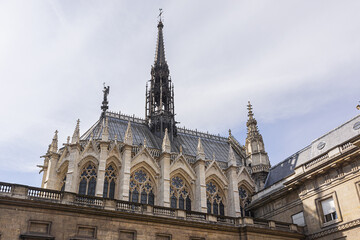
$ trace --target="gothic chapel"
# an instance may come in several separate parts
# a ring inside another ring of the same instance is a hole
[[[360,232],[360,114],[313,141],[308,145],[274,166],[271,166],[250,101],[248,105],[247,135],[244,146],[229,132],[228,138],[179,127],[175,119],[174,102],[174,89],[165,55],[163,32],[163,21],[159,18],[155,60],[151,70],[151,78],[146,85],[145,118],[141,118],[108,111],[108,96],[111,88],[104,86],[104,97],[99,118],[88,130],[80,135],[80,121],[78,120],[73,134],[59,149],[57,130],[45,155],[43,165],[39,166],[43,175],[41,188],[10,183],[0,182],[0,240],[17,239],[116,240],[237,240],[292,240],[309,239],[358,240]]]
[[[255,191],[263,189],[270,165],[261,134],[259,133],[250,102],[248,108],[247,136],[245,146],[240,144],[229,131],[228,138],[178,127],[176,124],[174,108],[174,89],[170,76],[169,66],[166,62],[163,35],[163,21],[158,22],[158,31],[155,60],[151,70],[151,79],[146,85],[146,117],[142,119],[108,111],[108,101],[109,87],[104,87],[104,99],[99,120],[89,129],[84,134],[80,135],[80,123],[79,119],[72,137],[62,148],[58,149],[58,137],[56,132],[48,151],[44,158],[42,188],[60,190],[85,195],[116,199],[140,203],[208,213],[217,215],[238,217],[248,215],[244,208],[251,202],[251,197]]]

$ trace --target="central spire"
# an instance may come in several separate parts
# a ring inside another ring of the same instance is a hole
[[[156,135],[162,138],[164,137],[165,129],[168,129],[168,134],[171,141],[177,135],[174,109],[174,90],[169,73],[168,65],[165,58],[165,54],[163,34],[163,28],[164,26],[161,17],[162,12],[161,9],[159,15],[160,19],[157,26],[158,32],[154,64],[151,68],[150,88],[148,90],[148,83],[146,87],[146,106],[145,110],[146,114],[146,121],[151,131]]]
[[[154,65],[158,66],[167,65],[165,58],[165,53],[163,36],[163,32],[162,30],[164,25],[163,24],[161,20],[160,20],[157,27],[158,27],[158,37],[157,41],[155,57],[155,61]]]

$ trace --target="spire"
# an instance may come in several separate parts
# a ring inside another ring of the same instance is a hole
[[[78,118],[77,122],[76,127],[73,134],[71,143],[74,144],[79,142],[80,138],[80,121]]]
[[[230,144],[229,145],[229,149],[228,162],[228,166],[237,166],[236,161],[235,155],[233,150]]]
[[[202,144],[200,136],[198,140],[197,151],[196,157],[197,161],[199,159],[205,160],[205,154]]]
[[[106,117],[103,121],[103,128],[102,137],[102,141],[107,141],[109,140],[109,136],[108,123],[108,118]]]
[[[248,113],[247,130],[248,130],[247,135],[248,138],[258,136],[256,137],[261,137],[260,133],[259,133],[256,119],[254,117],[252,106],[250,102],[251,101],[248,101],[247,110],[248,108]]]
[[[155,60],[154,65],[156,66],[167,65],[165,58],[165,53],[163,35],[163,31],[162,31],[164,24],[163,26],[161,15],[162,17],[162,9],[159,9],[160,12],[159,17],[159,22],[157,28],[158,28],[157,45],[156,44]]]
[[[164,27],[161,17],[158,23],[158,32],[154,64],[151,69],[151,78],[149,87],[147,83],[145,111],[146,114],[145,119],[151,131],[158,137],[163,138],[165,133],[165,129],[168,129],[169,140],[173,140],[173,137],[177,135],[174,108],[174,96],[173,85],[169,73],[169,69],[165,58],[165,54],[163,34],[163,27]],[[162,14],[162,11],[160,10],[159,18]]]
[[[126,130],[124,138],[124,143],[130,145],[134,144],[133,143],[133,136],[131,128],[131,124],[129,120],[128,125],[127,130]]]
[[[168,130],[166,129],[165,128],[165,132],[162,144],[162,152],[170,153],[171,151],[171,145],[168,134]]]
[[[56,129],[55,134],[52,140],[52,143],[51,143],[49,151],[52,152],[57,152],[58,148],[58,132]]]

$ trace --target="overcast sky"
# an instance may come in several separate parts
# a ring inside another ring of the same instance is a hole
[[[0,0],[0,82],[1,117],[0,122],[0,181],[40,186],[42,178],[36,165],[44,162],[39,157],[45,153],[56,129],[59,131],[60,147],[73,132],[77,118],[81,119],[81,133],[85,132],[100,116],[103,82],[110,86],[109,105],[111,110],[144,117],[145,85],[150,76],[151,65],[154,60],[158,9],[163,8],[165,49],[172,79],[175,85],[175,103],[176,119],[182,126],[227,136],[229,127],[238,140],[244,145],[246,135],[247,101],[251,100],[270,161],[274,165],[309,144],[317,138],[360,113],[355,107],[360,99],[359,93],[360,87],[360,1],[287,1],[136,1],[46,0],[32,1]]]

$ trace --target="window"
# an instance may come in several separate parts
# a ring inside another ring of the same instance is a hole
[[[189,211],[191,211],[191,203],[190,190],[188,186],[182,178],[178,176],[176,176],[171,178],[170,192],[171,200],[171,208],[177,208]]]
[[[211,214],[224,216],[224,198],[222,192],[220,192],[219,188],[215,182],[211,181],[210,181],[206,184],[207,204],[207,213]]]
[[[156,240],[171,240],[171,238],[172,240],[171,235],[163,234],[157,234],[156,236]]]
[[[304,226],[306,225],[305,222],[304,216],[303,212],[299,212],[299,213],[292,215],[292,222],[295,224],[299,226]]]
[[[337,215],[335,206],[334,201],[332,197],[329,198],[321,201],[321,205],[324,219],[323,218],[324,223],[332,221],[337,219]]]
[[[88,164],[84,166],[81,172],[79,188],[79,194],[86,195],[95,196],[96,180],[97,174],[95,165],[92,163],[88,163]]]
[[[77,232],[76,237],[78,237],[82,239],[84,238],[89,239],[96,239],[97,228],[93,226],[77,226]]]
[[[250,216],[250,212],[246,211],[245,210],[245,209],[249,203],[250,205],[251,199],[251,197],[249,191],[248,191],[242,186],[241,185],[238,189],[239,195],[239,199],[240,207],[241,217],[248,216]]]
[[[120,230],[120,238],[118,239],[123,240],[135,240],[136,238],[136,231],[122,230]]]
[[[317,209],[318,211],[319,217],[322,227],[325,227],[332,224],[340,222],[342,220],[338,203],[336,194],[334,191],[333,193],[326,195],[321,198],[315,200]]]
[[[114,199],[115,192],[116,178],[116,169],[111,165],[109,165],[106,170],[105,174],[104,185],[103,193],[103,197],[106,198]]]
[[[133,173],[130,177],[130,184],[129,199],[130,201],[140,203],[154,205],[154,185],[149,175],[145,170],[141,169]]]

